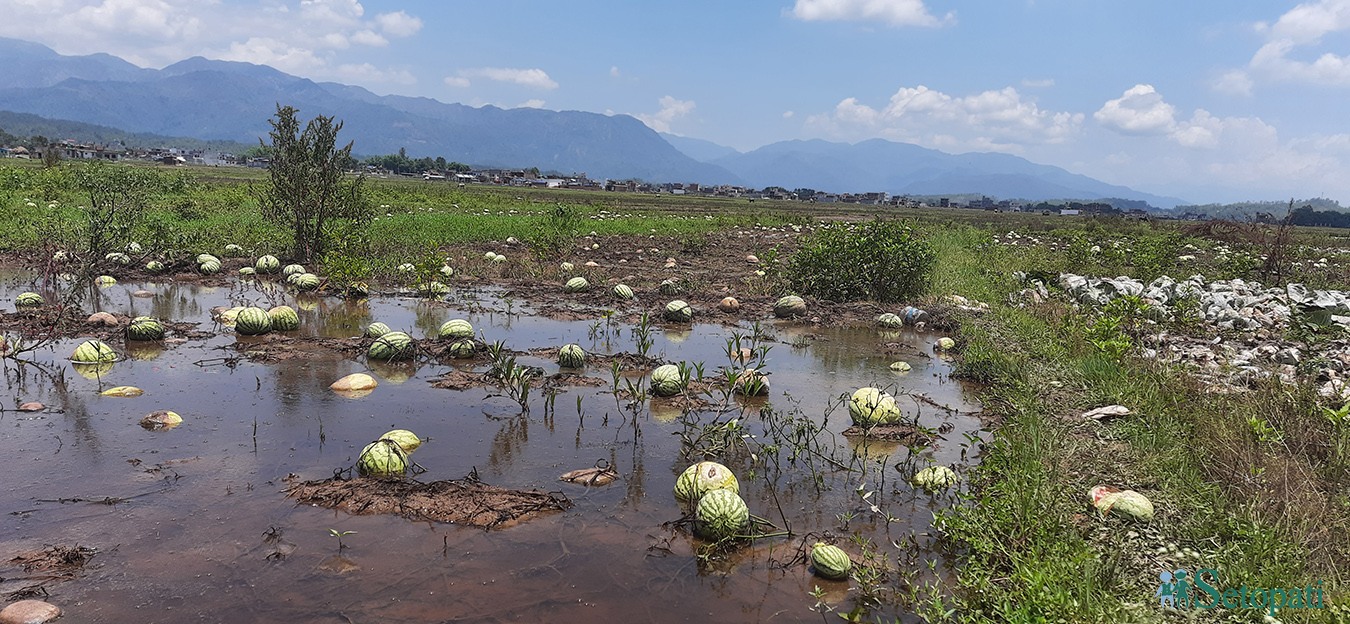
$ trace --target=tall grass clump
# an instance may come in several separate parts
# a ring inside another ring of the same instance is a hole
[[[885,303],[898,302],[913,298],[926,291],[931,281],[936,262],[936,250],[905,221],[877,219],[869,222],[827,227],[805,240],[802,246],[789,260],[787,278],[796,293],[836,301],[870,300]]]

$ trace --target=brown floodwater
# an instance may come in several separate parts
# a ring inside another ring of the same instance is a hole
[[[414,622],[821,621],[811,590],[819,585],[834,608],[847,612],[857,597],[856,583],[821,581],[802,564],[785,566],[808,533],[867,537],[893,567],[933,579],[926,561],[945,558],[931,549],[932,513],[959,502],[956,494],[930,495],[903,482],[911,471],[930,462],[967,467],[966,434],[981,434],[974,400],[932,349],[937,333],[905,331],[881,337],[874,328],[822,329],[764,320],[772,394],[730,413],[690,414],[684,421],[739,420],[758,443],[772,444],[759,415],[762,406],[826,422],[821,447],[847,464],[856,448],[839,433],[850,424],[838,398],[869,384],[923,395],[958,412],[900,399],[926,428],[953,427],[913,457],[905,446],[873,444],[865,452],[888,461],[865,472],[825,469],[816,480],[805,461],[788,462],[792,449],[783,446],[779,471],[742,453],[727,458],[753,514],[790,528],[796,536],[757,540],[739,552],[700,561],[698,540],[664,524],[682,517],[671,492],[676,477],[691,461],[682,457],[679,412],[663,405],[632,408],[605,388],[567,387],[548,413],[536,391],[528,415],[497,389],[439,390],[428,382],[452,367],[438,362],[381,367],[329,353],[276,365],[234,361],[236,335],[210,321],[211,307],[268,301],[258,289],[146,283],[111,285],[87,308],[194,323],[217,334],[209,339],[136,350],[97,380],[78,375],[67,359],[79,340],[64,340],[30,357],[65,378],[67,395],[35,367],[4,366],[6,408],[37,400],[55,408],[42,413],[0,412],[0,456],[6,459],[0,502],[0,559],[53,544],[95,547],[99,552],[75,579],[47,584],[48,600],[65,609],[64,622]],[[353,464],[363,446],[391,428],[407,428],[429,439],[412,457],[427,470],[421,480],[461,478],[476,469],[482,480],[498,486],[564,492],[576,505],[498,531],[413,521],[393,516],[358,516],[297,504],[283,495],[287,475],[319,480]],[[591,321],[549,321],[482,289],[457,292],[446,307],[393,297],[354,302],[330,298],[277,299],[299,308],[303,335],[348,337],[377,320],[422,338],[451,318],[466,318],[487,337],[519,351],[575,343],[596,354],[636,350],[631,325],[593,334]],[[669,361],[705,362],[707,374],[727,363],[727,340],[738,329],[697,322],[684,330],[656,327],[651,353]],[[594,465],[599,458],[611,462],[621,479],[594,489],[558,481],[558,474]],[[328,384],[352,372],[372,372],[381,385],[358,400],[336,395]],[[167,431],[145,431],[136,421],[154,410],[176,410],[185,423]],[[0,301],[6,307],[35,277],[20,272],[0,279]],[[137,398],[100,397],[99,389],[133,384],[146,392]],[[4,595],[34,583],[9,568],[0,587]],[[910,620],[903,606],[887,601],[872,616]],[[524,355],[518,362],[556,372],[556,363]],[[883,341],[915,345],[917,352],[884,353]],[[896,359],[913,365],[903,376],[887,368]],[[609,368],[591,367],[585,374],[609,381]],[[156,294],[150,299],[131,296],[142,287]],[[329,529],[345,533],[341,549]],[[859,547],[840,541],[856,557]]]

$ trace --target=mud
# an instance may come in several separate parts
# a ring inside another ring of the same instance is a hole
[[[366,478],[345,479],[337,478],[299,483],[287,491],[287,496],[296,499],[298,503],[339,510],[355,515],[390,514],[418,521],[424,520],[485,528],[504,528],[528,519],[567,510],[573,503],[560,493],[514,490],[488,485],[472,475],[460,480],[443,480],[424,483],[415,480]]]

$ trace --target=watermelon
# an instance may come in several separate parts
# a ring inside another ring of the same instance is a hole
[[[473,358],[476,353],[476,344],[470,340],[461,340],[452,344],[450,348],[450,354],[452,358],[461,359],[466,359]]]
[[[370,375],[362,373],[355,373],[343,377],[330,385],[330,389],[339,392],[346,393],[350,396],[358,398],[367,394],[378,386],[378,382]]]
[[[807,308],[806,304],[801,297],[794,295],[790,295],[781,298],[774,304],[773,309],[774,315],[779,318],[790,318],[806,314]]]
[[[409,273],[414,272],[416,268],[414,264],[408,263],[403,263],[398,266],[397,269],[400,272],[405,273]]]
[[[898,422],[901,417],[901,413],[892,396],[876,388],[867,387],[858,390],[850,397],[849,411],[853,424],[862,427]]]
[[[451,291],[450,287],[437,281],[419,283],[418,290],[419,296],[430,298],[437,298],[449,294]]]
[[[312,273],[302,273],[296,280],[295,284],[298,289],[302,291],[311,291],[317,289],[320,284],[320,278]]]
[[[101,275],[94,281],[100,286],[109,286],[114,285],[118,282],[114,277],[106,275]]]
[[[467,320],[461,319],[454,319],[442,324],[437,335],[442,339],[457,340],[471,339],[474,334],[474,330],[471,324]]]
[[[411,357],[415,350],[415,344],[409,335],[402,332],[388,332],[377,338],[368,350],[368,358],[376,360],[386,360],[405,359]]]
[[[770,384],[767,376],[757,370],[749,369],[739,373],[733,383],[732,389],[734,393],[750,396],[767,396],[770,391]]]
[[[654,394],[661,397],[672,396],[683,391],[685,386],[685,380],[678,366],[670,363],[659,367],[652,371],[651,378],[651,388]]]
[[[501,264],[507,261],[507,257],[503,255],[497,254],[499,255],[495,255],[492,261],[495,264]]]
[[[24,292],[15,298],[15,305],[18,307],[35,307],[45,305],[45,300],[41,295],[31,292]]]
[[[301,264],[292,264],[285,266],[282,270],[283,277],[289,277],[292,275],[307,273],[305,269]]]
[[[220,271],[221,267],[219,260],[213,260],[200,264],[198,268],[200,272],[205,275],[209,275],[217,273]]]
[[[234,320],[236,333],[243,335],[260,335],[268,333],[272,328],[271,318],[265,310],[257,307],[247,307],[238,312]]]
[[[297,285],[303,273],[294,273],[285,277],[285,281],[289,284],[293,286]]]
[[[911,479],[912,483],[928,491],[941,490],[956,484],[960,480],[955,472],[945,466],[931,466],[917,472]]]
[[[244,249],[236,244],[227,244],[224,250],[224,255],[227,257],[237,258],[245,255]]]
[[[83,363],[97,363],[112,362],[117,359],[117,354],[110,346],[103,342],[98,340],[88,340],[80,345],[75,351],[72,357],[72,361]]]
[[[904,326],[903,319],[898,315],[891,313],[885,313],[877,317],[876,322],[881,327],[889,329],[898,329]]]
[[[565,285],[563,289],[565,293],[577,293],[584,292],[589,289],[589,282],[583,277],[576,277],[569,280]]]
[[[127,340],[138,341],[160,340],[164,338],[165,332],[164,327],[156,320],[150,317],[141,316],[133,319],[126,329],[125,334]]]
[[[567,344],[559,351],[558,362],[561,368],[579,368],[583,367],[586,359],[586,353],[578,344]]]
[[[64,251],[58,251],[53,254],[52,261],[58,263],[66,261],[68,258],[68,254]]]
[[[720,301],[717,307],[722,313],[733,313],[738,311],[740,307],[739,301],[733,297],[726,297]]]
[[[453,276],[455,272],[453,268],[448,265],[444,265],[437,271],[444,277],[449,278]]]
[[[840,580],[847,578],[852,568],[852,561],[843,550],[835,546],[818,542],[813,545],[810,559],[812,566],[817,574],[825,579]]]
[[[196,258],[196,262],[198,265],[213,261],[219,263],[219,258],[213,255],[206,253],[202,253],[204,254],[199,254]]]
[[[105,256],[105,260],[120,265],[126,265],[130,263],[130,258],[127,254],[119,252],[112,252],[114,253],[109,253]]]
[[[733,537],[743,533],[749,528],[749,511],[745,502],[737,493],[727,489],[716,489],[707,493],[699,500],[695,512],[695,533],[706,540],[715,541]]]
[[[719,463],[710,461],[702,461],[690,466],[678,477],[674,490],[676,501],[688,504],[695,504],[709,491],[720,489],[727,489],[735,493],[739,493],[739,484],[733,473],[725,466]]]
[[[1139,522],[1149,522],[1153,520],[1155,512],[1152,502],[1145,496],[1133,490],[1126,490],[1122,491],[1106,486],[1098,486],[1089,490],[1089,495],[1092,499],[1097,510],[1103,515],[1111,513]]]
[[[679,293],[679,284],[674,280],[668,279],[661,282],[659,286],[659,292],[664,295],[671,296],[675,295]]]
[[[952,349],[955,345],[955,341],[951,338],[947,337],[942,337],[937,341],[936,348],[943,350],[948,350]]]
[[[366,336],[374,338],[378,338],[390,332],[390,328],[385,324],[381,322],[376,322],[371,324],[366,328],[365,333]]]
[[[346,290],[347,294],[357,297],[366,297],[369,293],[369,286],[364,282],[357,281],[348,285]]]
[[[239,275],[246,277],[253,276],[256,274],[256,269],[252,267],[243,267],[238,270]]]
[[[393,430],[384,434],[379,438],[382,440],[391,440],[398,444],[405,453],[410,454],[419,448],[423,441],[411,431],[405,430]]]
[[[484,259],[488,261],[493,261],[496,256],[496,252],[489,251],[484,254]]]
[[[381,477],[388,476],[400,476],[405,473],[407,466],[407,455],[395,440],[381,439],[366,446],[362,451],[359,457],[357,466],[360,475]]]
[[[272,329],[280,331],[292,331],[299,328],[299,319],[298,314],[292,307],[282,305],[274,307],[268,310],[268,314],[271,319],[271,325]]]
[[[145,265],[146,271],[153,273],[162,273],[165,269],[165,267],[160,261],[152,260]]]
[[[565,272],[569,272],[574,270],[574,265],[570,262],[564,262],[560,264],[560,269]]]
[[[617,284],[611,291],[612,296],[618,299],[625,300],[632,300],[635,296],[632,290],[629,286],[622,284]]]
[[[142,247],[138,243],[133,241],[127,244],[126,248],[126,252],[134,254],[142,253]]]
[[[255,264],[255,267],[258,272],[265,273],[273,273],[277,271],[280,266],[279,260],[275,257],[271,255],[265,255],[258,258]]]
[[[903,361],[898,361],[893,363],[888,367],[893,371],[903,373],[908,372],[912,370],[912,366],[908,363]]]
[[[689,304],[681,300],[675,300],[666,305],[663,315],[666,320],[673,322],[691,322],[693,315],[693,311]]]

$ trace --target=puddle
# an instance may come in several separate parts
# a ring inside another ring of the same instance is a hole
[[[933,512],[954,502],[913,490],[890,465],[909,456],[908,448],[873,442],[860,449],[870,457],[889,457],[883,483],[875,468],[866,476],[867,502],[857,492],[859,473],[826,469],[816,481],[804,460],[750,468],[743,453],[729,461],[752,513],[789,528],[797,537],[757,541],[743,551],[705,563],[695,555],[700,542],[662,524],[681,518],[671,492],[676,477],[691,461],[681,457],[682,412],[663,403],[633,411],[613,395],[609,368],[589,367],[584,374],[605,380],[604,387],[564,386],[549,412],[536,392],[527,416],[497,388],[437,389],[430,382],[453,367],[440,363],[371,366],[333,351],[271,365],[236,359],[235,334],[211,322],[210,308],[274,300],[298,308],[303,336],[352,338],[373,320],[424,338],[450,318],[466,318],[488,338],[519,352],[576,342],[592,353],[636,352],[633,326],[537,318],[515,301],[511,315],[489,289],[436,306],[396,297],[359,302],[261,293],[257,289],[145,283],[111,285],[89,309],[188,322],[219,335],[182,344],[140,349],[93,380],[77,374],[67,359],[79,340],[65,340],[30,355],[40,366],[64,378],[65,389],[32,366],[5,369],[7,407],[34,400],[54,407],[45,413],[0,412],[0,452],[8,459],[0,504],[0,559],[58,544],[98,549],[77,578],[46,586],[70,622],[293,621],[621,621],[811,619],[817,584],[846,612],[856,591],[811,576],[805,564],[783,567],[807,533],[868,536],[893,565],[927,574],[928,550],[901,552],[891,543],[928,532]],[[964,433],[978,433],[977,407],[930,348],[938,334],[802,327],[765,321],[770,397],[726,402],[739,410],[683,417],[705,423],[737,417],[759,441],[766,441],[760,407],[807,416],[818,423],[837,398],[867,384],[923,394],[933,403],[898,400],[925,427],[946,431],[918,462],[963,463]],[[426,471],[421,480],[458,479],[475,471],[483,481],[500,487],[562,492],[576,504],[568,510],[492,531],[385,516],[361,516],[296,504],[284,496],[287,475],[320,480],[353,463],[364,444],[396,427],[430,438],[413,457]],[[748,323],[736,329],[695,323],[690,329],[655,327],[650,354],[671,361],[704,362],[706,375],[727,362],[727,341],[733,332],[751,333]],[[821,447],[847,463],[856,444],[840,434],[850,425],[846,408],[836,406],[827,420]],[[619,480],[593,489],[556,480],[564,472],[593,466],[601,458],[616,468]],[[327,389],[336,379],[355,372],[371,372],[381,384],[364,398],[344,398]],[[167,431],[146,431],[136,423],[155,410],[177,411],[185,422]],[[7,309],[32,278],[14,274],[0,278],[0,300]],[[134,384],[146,392],[136,399],[99,396],[100,388]],[[557,363],[525,354],[517,362],[557,373]],[[884,605],[873,616],[910,620],[899,606]],[[900,376],[887,368],[896,359],[910,362],[913,371]],[[0,593],[22,589],[24,581],[6,580]],[[476,373],[487,368],[480,362],[457,368]],[[156,293],[151,299],[131,296],[141,288]]]

